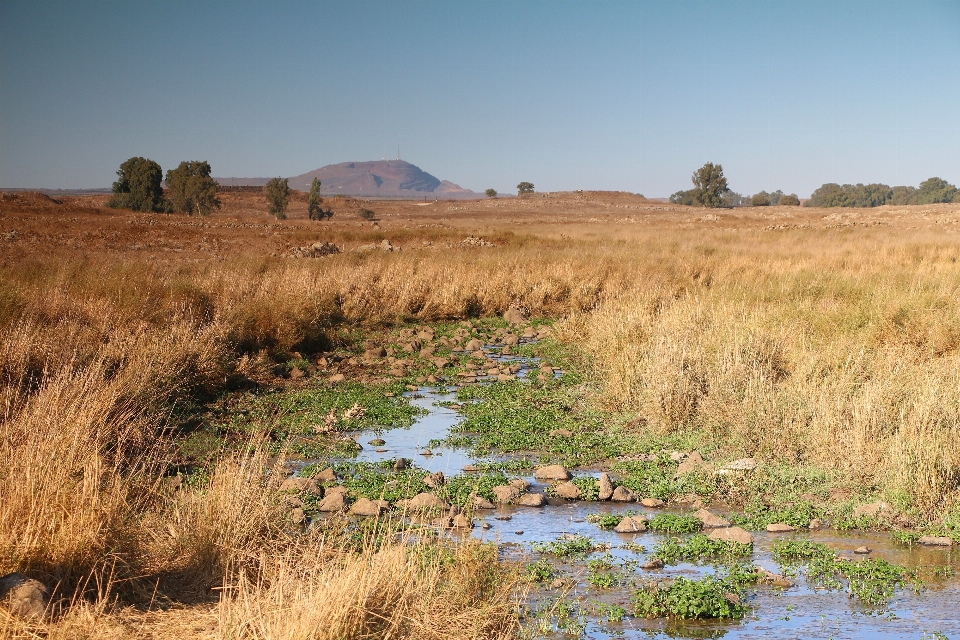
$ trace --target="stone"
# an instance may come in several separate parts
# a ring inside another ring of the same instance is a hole
[[[766,526],[766,531],[770,533],[781,533],[792,532],[796,530],[793,526],[783,523],[773,523]]]
[[[42,619],[46,616],[50,593],[48,587],[39,581],[20,573],[15,572],[0,577],[0,601],[4,602],[13,616],[23,619]]]
[[[692,515],[702,522],[704,528],[720,528],[730,526],[730,522],[721,516],[717,515],[706,509],[700,509]]]
[[[302,492],[317,496],[323,496],[323,489],[319,487],[315,479],[311,478],[297,477],[291,477],[284,480],[279,487],[280,491],[288,492]]]
[[[756,467],[756,463],[754,458],[742,458],[734,461],[725,466],[724,469],[730,471],[753,471]]]
[[[345,492],[335,491],[337,492],[327,492],[327,494],[317,506],[318,511],[323,512],[346,512],[348,507]]]
[[[468,463],[462,468],[463,471],[469,473],[473,473],[478,471],[477,467],[473,465]]]
[[[823,524],[820,519],[814,518],[810,522],[807,529],[813,530],[817,530],[823,528]]]
[[[558,578],[557,578],[552,581],[550,585],[552,589],[560,589],[566,587],[565,583],[562,579]]]
[[[385,445],[387,443],[381,438],[376,438],[369,441],[367,443],[373,446],[378,447]]]
[[[438,471],[424,477],[423,481],[428,487],[432,488],[436,488],[444,484],[445,480],[445,477],[442,471]]]
[[[732,527],[714,528],[707,536],[713,540],[720,540],[731,541],[746,544],[753,544],[753,536],[747,531],[739,527],[731,526]]]
[[[503,315],[503,319],[512,324],[524,324],[527,320],[525,314],[518,308],[512,305]]]
[[[452,527],[460,529],[470,529],[474,528],[474,524],[473,520],[464,514],[458,514],[452,518]]]
[[[432,451],[429,449],[425,449],[421,451],[421,455],[429,457],[433,455]]]
[[[397,504],[411,511],[425,511],[435,509],[447,510],[451,506],[435,495],[430,493],[424,492],[408,500],[398,502]]]
[[[891,505],[883,501],[876,501],[874,502],[858,506],[853,513],[854,518],[866,517],[885,518],[887,519],[895,517],[896,513]]]
[[[366,498],[360,498],[350,507],[350,513],[356,515],[370,517],[376,517],[382,514],[383,508],[378,503]]]
[[[944,536],[938,536],[924,535],[917,540],[918,544],[928,546],[932,546],[949,547],[953,545],[953,541],[950,537]]]
[[[761,582],[783,588],[790,588],[794,586],[794,582],[784,576],[769,571],[761,567],[757,566],[755,570],[759,577]]]
[[[544,480],[569,480],[573,477],[568,470],[561,465],[551,465],[537,468],[533,476],[537,479]]]
[[[495,508],[495,505],[484,497],[477,495],[472,495],[471,503],[474,509],[491,509]]]
[[[635,502],[636,497],[633,491],[623,485],[616,487],[611,496],[611,501],[622,502]]]
[[[517,498],[521,495],[521,492],[515,487],[508,485],[500,485],[492,488],[492,491],[496,497],[496,502],[503,504],[508,503]]]
[[[670,460],[676,462],[680,462],[687,457],[687,453],[683,452],[674,451],[670,453]]]
[[[491,528],[491,527],[490,523],[486,522],[484,522],[481,524],[481,528],[485,530],[487,530]]]
[[[368,359],[374,359],[381,358],[386,356],[386,350],[381,346],[377,346],[367,349],[364,353],[364,357]]]
[[[349,492],[347,488],[341,485],[338,486],[330,487],[325,490],[325,495],[328,495],[337,493],[346,496]]]
[[[516,379],[515,378],[512,374],[508,374],[502,373],[497,376],[497,380],[500,382],[504,382],[512,380]]]
[[[476,339],[472,339],[465,344],[464,350],[470,352],[481,350],[483,346],[483,343]]]
[[[673,499],[672,502],[678,505],[688,507],[699,510],[704,507],[704,502],[696,493],[688,493]]]
[[[656,570],[664,568],[664,563],[662,559],[658,558],[652,558],[645,563],[641,565],[641,568],[645,570]]]
[[[690,473],[696,470],[703,465],[703,458],[699,452],[694,451],[683,460],[678,467],[676,474],[679,477]]]
[[[604,472],[600,474],[598,484],[599,484],[598,499],[602,501],[608,500],[613,496],[614,489],[608,473]]]
[[[530,493],[522,495],[517,502],[517,505],[531,507],[544,507],[547,503],[546,497],[541,493]]]
[[[662,500],[654,498],[645,498],[640,501],[641,505],[648,508],[661,508],[665,506],[665,502]]]
[[[508,484],[515,487],[521,491],[526,491],[531,485],[525,480],[521,478],[515,478],[510,480]]]
[[[518,530],[514,532],[517,535],[523,535],[524,531],[522,530]]]
[[[625,516],[614,529],[615,532],[620,533],[632,533],[645,532],[647,529],[647,523],[645,519],[639,516]]]
[[[854,553],[860,555],[864,555],[869,554],[873,551],[868,547],[866,546],[860,546],[854,550]]]
[[[401,457],[396,460],[393,467],[394,471],[401,471],[407,468],[407,463],[405,459]]]
[[[577,499],[580,495],[580,489],[572,482],[566,481],[555,484],[552,488],[553,494],[560,498],[571,499]]]
[[[573,436],[573,432],[567,429],[554,429],[548,434],[552,437],[563,437],[568,438]]]
[[[342,382],[346,380],[346,376],[343,374],[335,374],[331,376],[330,376],[328,380],[333,383]]]
[[[501,521],[508,521],[512,519],[512,516],[508,515],[499,515],[494,517],[496,518],[494,519]]]

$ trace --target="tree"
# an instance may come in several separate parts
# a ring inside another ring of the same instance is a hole
[[[498,195],[496,190],[492,188],[487,188],[489,189],[486,189],[485,193],[488,198],[494,198]]]
[[[520,182],[517,186],[519,196],[523,196],[534,192],[534,186],[532,183],[524,181],[525,182]]]
[[[783,206],[799,206],[800,202],[799,197],[795,194],[787,194],[780,197],[779,204]]]
[[[756,207],[769,206],[770,204],[769,195],[765,191],[761,191],[753,196],[750,201],[751,206]]]
[[[211,171],[209,163],[205,161],[184,161],[175,169],[167,171],[166,180],[170,205],[174,211],[190,215],[208,215],[215,209],[219,208],[221,203],[216,197],[218,186],[210,175]]]
[[[723,194],[729,191],[727,181],[723,174],[722,165],[707,163],[692,175],[692,181],[694,185],[693,194],[693,199],[702,206],[717,207],[723,207]]]
[[[312,182],[307,201],[308,209],[308,217],[312,220],[320,220],[329,215],[322,208],[322,199],[320,196],[321,181],[315,177]]]
[[[281,220],[286,218],[285,213],[289,199],[289,190],[288,179],[283,179],[278,177],[270,180],[265,187],[264,190],[268,205],[269,213]]]
[[[921,204],[944,203],[953,201],[957,195],[958,191],[955,186],[938,177],[933,177],[921,183],[917,191],[916,203]]]
[[[122,164],[117,172],[118,180],[112,184],[113,195],[106,205],[113,208],[127,208],[137,211],[161,211],[163,192],[161,184],[163,177],[162,170],[159,164],[151,160],[141,157],[132,157]]]

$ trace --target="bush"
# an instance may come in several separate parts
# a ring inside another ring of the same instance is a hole
[[[770,203],[767,192],[762,191],[752,197],[750,202],[751,206],[757,207],[762,206],[769,206]]]
[[[523,181],[525,182],[520,182],[517,186],[519,196],[530,194],[534,192],[534,184],[529,182]]]
[[[216,197],[218,186],[211,176],[211,166],[205,161],[183,161],[176,169],[167,171],[166,178],[170,208],[174,211],[191,215],[195,213],[199,215],[208,215],[214,209],[219,208],[221,203]]]
[[[494,198],[498,195],[496,190],[491,188],[487,188],[489,189],[486,189],[485,193],[488,198]]]
[[[359,217],[365,220],[374,220],[376,215],[374,211],[364,208],[360,208],[358,213]]]
[[[163,193],[161,184],[163,176],[161,166],[154,161],[141,157],[135,157],[129,159],[121,165],[117,172],[118,180],[112,184],[113,195],[107,203],[108,208],[127,208],[137,211],[143,211],[148,212],[161,210]]]
[[[741,595],[735,585],[712,576],[706,576],[695,581],[680,577],[668,585],[654,584],[641,589],[634,595],[634,608],[637,616],[650,618],[673,617],[681,619],[742,618],[746,612],[746,608],[741,601]]]
[[[799,197],[795,194],[788,194],[783,196],[780,200],[779,204],[783,206],[799,206],[800,202]]]
[[[270,180],[265,187],[264,192],[267,200],[269,213],[281,220],[286,218],[285,212],[289,201],[289,188],[287,179],[282,179],[278,177]]]

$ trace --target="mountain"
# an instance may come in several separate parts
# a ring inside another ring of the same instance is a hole
[[[314,177],[321,181],[321,194],[326,195],[341,194],[355,196],[393,197],[411,197],[415,198],[431,196],[445,198],[477,198],[479,194],[448,181],[439,179],[408,162],[400,160],[380,160],[382,161],[350,162],[328,165],[310,172],[289,178],[289,185],[292,189],[308,191]],[[215,178],[223,186],[260,186],[266,184],[269,178]]]

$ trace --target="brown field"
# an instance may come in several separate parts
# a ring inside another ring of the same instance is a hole
[[[512,637],[517,627],[513,573],[486,557],[483,545],[457,545],[457,563],[420,566],[401,547],[353,555],[328,539],[292,537],[278,524],[277,473],[259,473],[267,463],[255,452],[219,464],[207,490],[169,491],[160,480],[173,454],[163,432],[169,400],[201,390],[214,393],[257,357],[312,356],[346,340],[344,328],[374,332],[395,325],[501,314],[514,303],[532,315],[558,319],[556,335],[585,356],[599,407],[652,433],[702,432],[713,452],[814,466],[834,473],[841,488],[873,491],[918,523],[936,523],[957,510],[960,488],[960,205],[890,206],[866,210],[785,207],[703,210],[604,192],[542,194],[526,199],[426,202],[327,200],[333,219],[308,221],[303,193],[293,199],[287,221],[272,220],[257,194],[227,192],[222,210],[204,218],[101,209],[105,197],[66,197],[58,202],[37,194],[1,194],[0,207],[0,575],[16,570],[41,577],[74,603],[51,623],[22,623],[0,610],[0,637],[132,637],[301,638],[324,628],[320,637]],[[320,258],[290,258],[293,248],[335,242],[344,252]],[[377,212],[375,223],[357,217],[361,205]],[[387,240],[395,250],[361,248]]]

